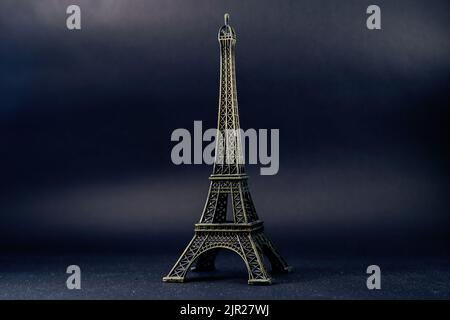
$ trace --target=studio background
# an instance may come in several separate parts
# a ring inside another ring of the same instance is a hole
[[[366,27],[368,1],[280,1],[274,6],[273,1],[76,1],[82,11],[82,31],[67,31],[65,10],[72,1],[1,1],[0,5],[0,163],[0,247],[2,251],[96,251],[109,250],[180,251],[191,236],[206,199],[211,165],[174,166],[170,160],[172,130],[179,128],[193,129],[193,120],[202,120],[205,127],[215,127],[217,118],[219,66],[217,31],[223,23],[223,14],[228,11],[237,34],[237,81],[240,118],[242,128],[280,128],[280,170],[276,176],[259,176],[259,166],[248,166],[251,192],[259,215],[266,222],[267,232],[283,251],[298,253],[345,252],[367,254],[372,252],[416,254],[448,253],[450,220],[448,195],[450,54],[450,9],[447,1],[376,1],[382,11],[382,30],[370,31]]]

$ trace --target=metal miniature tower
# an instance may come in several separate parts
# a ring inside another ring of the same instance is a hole
[[[263,232],[263,222],[258,218],[247,183],[248,176],[246,175],[243,160],[237,99],[235,67],[235,54],[236,34],[234,30],[229,24],[229,15],[225,13],[225,25],[220,28],[218,38],[220,45],[220,87],[218,121],[215,160],[208,196],[200,221],[195,226],[195,235],[169,273],[163,280],[169,282],[183,282],[188,271],[195,262],[194,271],[207,271],[214,270],[217,251],[222,248],[232,250],[241,256],[247,266],[249,277],[248,284],[271,284],[271,279],[264,264],[263,253],[269,260],[272,267],[272,272],[289,272],[290,268],[277,251]],[[227,201],[231,201],[233,221],[227,221]]]

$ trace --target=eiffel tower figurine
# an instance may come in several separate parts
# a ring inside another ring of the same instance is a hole
[[[237,100],[235,66],[235,53],[236,35],[234,30],[229,24],[229,15],[225,13],[225,25],[220,28],[218,36],[221,57],[219,109],[215,160],[208,196],[200,221],[195,226],[195,235],[169,273],[163,280],[169,282],[184,282],[187,273],[195,261],[194,271],[210,271],[215,269],[215,258],[219,249],[229,249],[239,254],[247,266],[249,277],[248,284],[271,284],[271,278],[266,269],[264,262],[263,253],[268,257],[272,267],[272,272],[289,272],[291,269],[276,250],[271,242],[263,232],[263,222],[258,218],[247,183],[248,178],[244,169]],[[226,221],[227,204],[231,199],[233,221]]]

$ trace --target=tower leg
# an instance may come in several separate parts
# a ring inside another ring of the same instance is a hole
[[[243,257],[248,269],[249,277],[248,284],[260,284],[264,285],[271,284],[271,279],[267,272],[265,268],[264,263],[263,257],[261,249],[258,245],[254,239],[251,235],[249,236],[239,236],[239,240],[242,250]]]
[[[273,273],[287,273],[292,271],[292,267],[288,265],[286,261],[282,257],[276,249],[271,241],[267,237],[265,234],[259,234],[257,237],[259,243],[262,248],[264,253],[270,261]]]
[[[184,282],[186,274],[191,264],[193,263],[207,238],[207,236],[203,235],[195,235],[191,241],[186,248],[167,276],[163,278],[163,281],[168,282]]]

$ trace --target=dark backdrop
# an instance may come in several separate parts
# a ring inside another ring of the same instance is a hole
[[[219,76],[217,31],[223,22],[223,14],[228,11],[238,35],[237,52],[237,77],[242,128],[280,128],[280,172],[274,176],[259,176],[259,166],[249,166],[251,188],[260,217],[265,220],[268,232],[285,250],[318,252],[325,250],[400,252],[447,252],[449,241],[448,160],[450,65],[450,14],[448,1],[376,1],[382,11],[382,31],[369,31],[366,27],[366,8],[373,2],[356,0],[336,1],[162,1],[75,1],[82,9],[82,31],[68,31],[65,25],[66,7],[74,1],[7,1],[0,2],[0,190],[0,245],[3,250],[111,249],[180,250],[191,235],[193,226],[200,216],[207,193],[210,166],[175,166],[170,162],[171,132],[178,126],[192,130],[193,120],[203,120],[205,127],[215,127]]]

